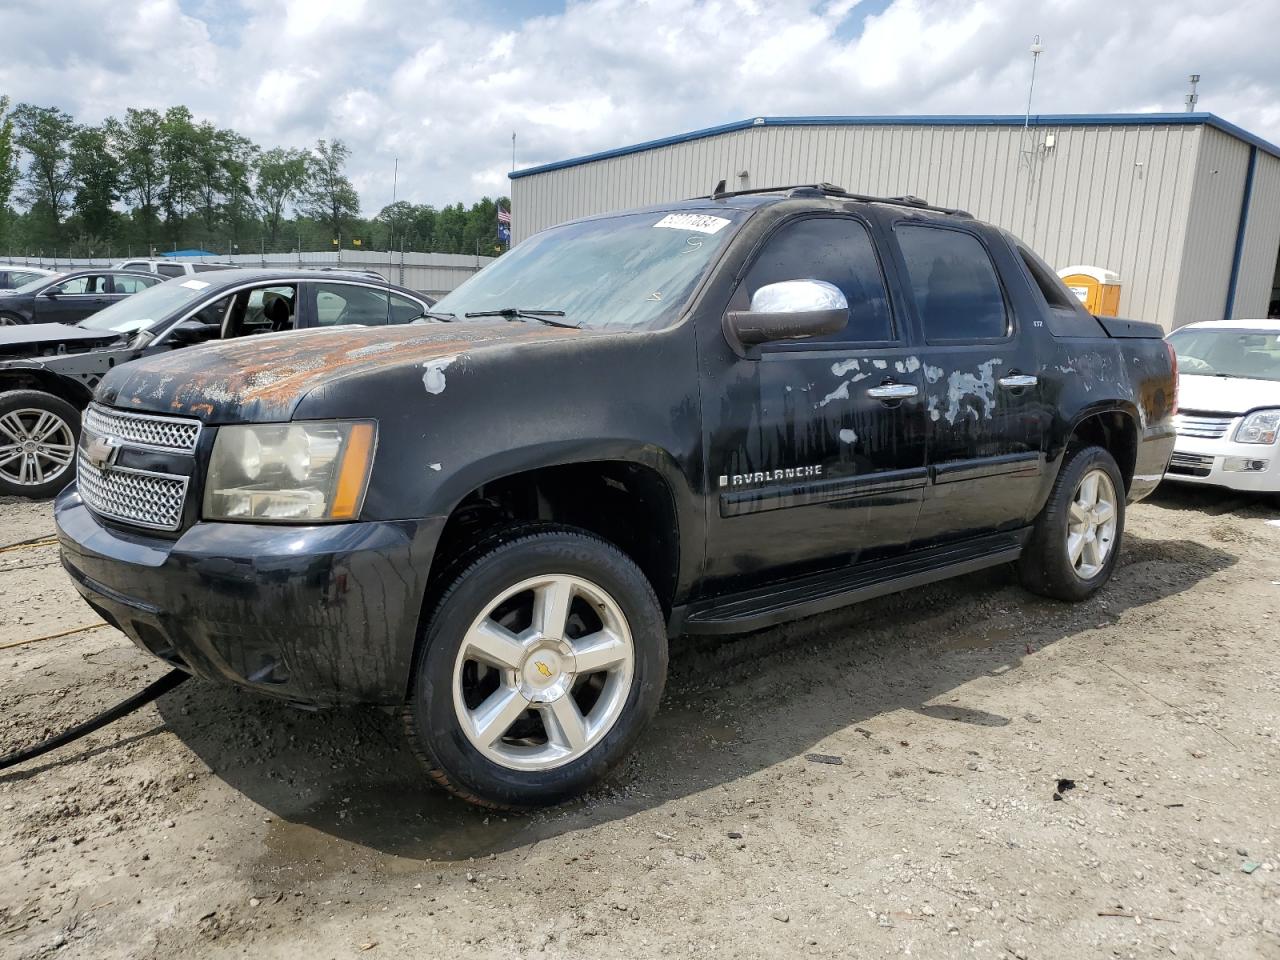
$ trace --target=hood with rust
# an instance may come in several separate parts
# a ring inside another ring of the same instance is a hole
[[[421,367],[428,386],[433,365],[501,346],[585,336],[582,331],[524,323],[479,324],[465,323],[319,329],[255,336],[148,357],[116,368],[103,380],[96,394],[100,401],[116,407],[195,416],[210,423],[286,420],[306,394],[350,378],[371,375],[394,368]]]

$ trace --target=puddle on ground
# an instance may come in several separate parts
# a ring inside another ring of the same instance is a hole
[[[974,631],[959,632],[946,638],[933,649],[944,652],[988,650],[994,646],[1014,639],[1017,634],[1012,627],[992,627]]]

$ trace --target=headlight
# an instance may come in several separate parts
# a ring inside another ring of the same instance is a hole
[[[1245,417],[1235,433],[1235,441],[1240,443],[1259,444],[1271,444],[1275,442],[1280,428],[1280,409],[1257,411]]]
[[[376,424],[366,421],[345,422],[322,421],[282,424],[227,426],[218,430],[206,479],[203,514],[206,520],[247,520],[275,522],[341,521],[354,519],[359,513],[372,462],[376,438]]]

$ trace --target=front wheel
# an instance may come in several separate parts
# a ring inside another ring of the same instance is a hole
[[[1117,560],[1123,534],[1125,507],[1123,478],[1112,455],[1103,447],[1091,446],[1077,449],[1068,453],[1047,503],[1037,520],[1031,538],[1018,562],[1019,575],[1024,586],[1033,592],[1058,599],[1076,601],[1088,598],[1110,579]]]
[[[80,427],[80,413],[62,398],[36,390],[14,390],[0,393],[0,494],[40,498],[52,497],[62,490],[74,475],[74,455]]]
[[[650,584],[633,561],[614,546],[584,531],[559,528],[526,532],[478,555],[446,590],[429,621],[419,655],[415,684],[405,717],[410,741],[432,777],[456,795],[480,805],[506,809],[525,809],[562,802],[587,790],[628,753],[656,710],[665,681],[667,649],[664,619]]]

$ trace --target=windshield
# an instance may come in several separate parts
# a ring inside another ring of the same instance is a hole
[[[174,281],[157,285],[127,297],[109,306],[79,322],[78,326],[85,329],[129,333],[147,329],[160,322],[169,319],[177,310],[203,297],[210,284],[205,281],[192,279],[184,281]]]
[[[14,289],[16,293],[33,293],[48,284],[57,279],[62,274],[55,274],[51,275],[42,275]]]
[[[507,309],[563,311],[562,323],[598,329],[657,329],[676,317],[701,276],[746,212],[716,208],[715,212],[699,211],[629,214],[554,227],[527,239],[436,303],[430,312],[452,314],[462,321],[465,314]]]
[[[1177,331],[1168,338],[1177,355],[1180,373],[1193,375],[1247,378],[1280,381],[1280,328],[1273,331],[1199,328]]]

